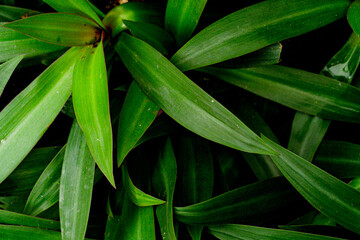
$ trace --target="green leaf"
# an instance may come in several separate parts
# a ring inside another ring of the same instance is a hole
[[[128,20],[138,22],[144,22],[153,24],[162,25],[163,21],[163,14],[160,8],[156,4],[152,4],[139,2],[127,2],[116,7],[109,11],[103,20],[104,25],[111,31],[113,37],[128,28],[122,20]]]
[[[281,239],[285,240],[289,239],[306,240],[335,240],[341,238],[336,238],[320,235],[311,234],[292,231],[267,228],[251,226],[243,225],[239,225],[229,224],[227,225],[209,226],[209,232],[219,239],[224,240],[254,240],[258,239],[267,240],[281,240]]]
[[[125,65],[131,73],[145,94],[166,113],[181,125],[190,130],[203,137],[224,145],[243,151],[258,153],[273,153],[258,137],[230,112],[188,78],[162,55],[150,46],[144,42],[126,34],[122,34],[120,41],[118,41],[115,47]]]
[[[37,78],[5,107],[0,113],[0,125],[2,129],[0,132],[0,166],[0,183],[15,169],[35,145],[50,125],[61,110],[62,107],[71,94],[73,66],[79,55],[79,48],[71,49],[49,67]]]
[[[122,178],[125,190],[129,199],[136,205],[140,207],[144,207],[158,205],[163,204],[166,202],[164,201],[156,198],[142,191],[134,185],[129,175],[127,168],[128,167],[124,164],[121,168],[122,172]]]
[[[81,46],[93,44],[100,39],[101,31],[96,23],[89,19],[75,14],[59,13],[50,13],[46,14],[41,14],[4,24],[3,26],[14,30],[36,39],[52,44],[63,46]]]
[[[120,113],[119,119],[119,123],[117,141],[117,154],[118,166],[120,166],[127,155],[144,134],[145,132],[155,119],[159,111],[159,107],[150,100],[142,91],[138,85],[134,80],[129,89]]]
[[[65,147],[63,147],[50,163],[45,169],[34,186],[28,198],[24,209],[24,213],[35,216],[46,210],[58,202],[59,198],[59,187],[61,174],[61,170],[63,162],[65,151]]]
[[[36,57],[39,58],[44,57],[52,53],[63,50],[64,48],[63,46],[59,46],[46,43],[29,37],[23,34],[13,30],[1,27],[6,23],[0,23],[0,62],[7,61],[20,55],[24,55],[24,59],[32,58]]]
[[[101,20],[95,11],[92,4],[90,4],[88,0],[64,0],[60,1],[54,0],[42,0],[46,3],[59,12],[65,12],[78,14],[89,18],[96,22],[96,23],[104,29],[105,29],[105,27],[102,22]]]
[[[13,72],[23,58],[24,56],[22,55],[17,57],[16,57],[0,65],[0,96],[2,95],[3,91]]]
[[[156,195],[161,199],[165,199],[166,203],[162,205],[156,206],[156,214],[160,227],[161,235],[163,239],[176,239],[173,216],[173,198],[175,187],[177,175],[177,170],[176,161],[172,146],[170,139],[167,140],[159,155],[158,161],[155,166],[154,171],[152,177],[153,188]]]
[[[324,141],[320,146],[314,159],[313,163],[317,166],[329,173],[339,178],[353,178],[360,177],[360,145],[350,143],[346,142],[334,141]]]
[[[36,15],[42,13],[40,12],[28,9],[10,6],[4,5],[0,5],[0,22],[8,22],[31,16]]]
[[[84,239],[88,221],[91,201],[94,178],[95,162],[92,157],[89,150],[83,133],[78,123],[74,120],[69,136],[65,152],[64,160],[61,173],[59,201],[60,205],[60,215],[61,229],[63,240],[68,239],[79,240]]]
[[[88,46],[82,49],[81,58],[76,64],[74,70],[73,93],[73,102],[76,118],[83,131],[91,153],[96,163],[112,185],[115,187],[113,172],[113,144],[112,129],[110,115],[108,90],[106,68],[102,40],[96,47]]]
[[[275,178],[255,183],[230,191],[206,201],[185,207],[175,207],[174,212],[177,220],[183,223],[190,224],[210,225],[215,224],[233,223],[262,224],[272,222],[277,218],[284,214],[284,209],[290,210],[295,208],[299,208],[299,194],[287,183],[285,179],[281,178]]]
[[[4,225],[0,225],[0,234],[3,239],[10,240],[26,239],[37,240],[61,240],[61,234],[60,232],[42,229],[29,227],[19,226]]]
[[[189,70],[217,63],[246,54],[283,40],[303,34],[321,27],[341,18],[345,15],[350,2],[347,0],[320,0],[316,1],[310,0],[271,0],[262,2],[240,10],[229,15],[221,19],[207,27],[191,39],[172,57],[171,61],[179,68],[183,71]]]
[[[167,56],[171,50],[174,45],[174,40],[171,35],[162,28],[156,25],[148,23],[140,22],[136,22],[127,20],[123,20],[123,21],[126,26],[130,30],[131,34],[140,39],[146,42],[152,46],[165,56]]]
[[[358,0],[357,0],[353,2],[349,8],[347,15],[347,18],[350,25],[354,32],[359,36],[360,36],[360,1]]]
[[[201,70],[232,84],[245,89],[258,95],[299,111],[324,118],[334,120],[353,122],[360,123],[360,90],[348,84],[340,82],[334,79],[316,74],[296,69],[276,65],[235,70],[229,69],[207,68]]]
[[[165,18],[165,29],[171,33],[175,38],[177,42],[178,46],[182,46],[191,36],[197,25],[204,8],[208,0],[200,0],[196,1],[188,0],[179,1],[175,0],[169,0],[167,3]]]
[[[280,154],[277,156],[270,156],[283,174],[288,180],[307,201],[323,214],[341,225],[359,234],[360,232],[360,192],[329,174],[302,158],[274,143],[265,137],[262,138],[275,149]]]

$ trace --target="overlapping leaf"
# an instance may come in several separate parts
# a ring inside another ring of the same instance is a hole
[[[40,14],[40,12],[28,9],[10,6],[4,5],[0,5],[0,22],[8,22],[31,16],[33,15]]]
[[[360,36],[360,2],[359,0],[355,0],[351,5],[348,11],[347,16],[348,21],[354,32],[359,36]]]
[[[16,57],[0,65],[0,97],[3,92],[3,91],[13,72],[24,56],[21,55],[21,56]]]

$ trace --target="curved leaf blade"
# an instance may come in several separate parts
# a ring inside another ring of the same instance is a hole
[[[68,239],[77,240],[84,239],[89,217],[90,208],[94,178],[95,162],[91,155],[86,142],[85,137],[78,123],[74,120],[69,136],[65,153],[61,174],[59,199],[61,230],[62,236],[64,240]]]
[[[0,124],[1,128],[0,135],[0,165],[2,166],[0,170],[0,183],[12,172],[25,157],[35,145],[58,114],[71,93],[73,68],[74,64],[78,57],[79,51],[77,48],[72,48],[49,67],[24,90],[8,105],[0,113]]]
[[[90,46],[85,47],[81,55],[81,59],[75,64],[73,86],[73,102],[76,118],[83,131],[91,153],[95,161],[110,183],[115,187],[113,172],[113,144],[112,129],[110,115],[106,68],[102,40],[96,47]]]
[[[0,65],[0,96],[2,95],[3,91],[13,72],[23,58],[24,56],[22,55],[17,57],[16,57]]]
[[[360,232],[360,192],[322,170],[304,159],[274,143],[265,137],[262,138],[280,154],[277,156],[270,156],[283,174],[299,193],[311,204],[323,214],[343,226],[359,234]]]
[[[353,2],[349,8],[347,15],[347,18],[350,25],[354,32],[360,37],[360,1],[358,0],[357,0]]]
[[[27,215],[19,213],[12,212],[4,210],[0,210],[0,224],[19,225],[31,227],[43,228],[55,230],[60,230],[60,223],[57,221]]]
[[[229,15],[223,18],[209,26],[196,35],[179,50],[170,60],[183,71],[189,70],[217,63],[246,54],[280,41],[303,34],[321,27],[341,18],[345,15],[350,2],[346,0],[320,0],[316,1],[308,0],[272,0],[262,2],[240,10]]]
[[[73,14],[59,13],[49,13],[45,14],[41,14],[4,24],[3,26],[14,30],[36,39],[52,44],[63,46],[80,46],[89,45],[95,43],[100,39],[101,31],[96,23],[91,20],[81,16]]]
[[[4,5],[0,5],[0,22],[10,22],[19,19],[27,17],[34,15],[41,14],[41,12],[36,11],[28,9],[11,6]]]
[[[205,138],[209,139],[215,142],[243,151],[258,153],[272,153],[269,147],[264,144],[257,136],[229,111],[189,79],[163,56],[153,48],[144,42],[126,34],[122,34],[121,38],[116,45],[116,49],[125,65],[131,73],[145,94],[171,117],[186,128]]]

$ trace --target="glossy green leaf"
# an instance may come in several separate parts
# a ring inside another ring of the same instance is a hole
[[[335,240],[341,238],[336,238],[325,236],[298,232],[294,231],[266,228],[253,226],[241,225],[228,224],[228,225],[209,226],[209,232],[219,239],[222,240],[255,240],[259,239],[266,240],[281,240],[281,239],[285,240],[289,239],[306,240]]]
[[[91,20],[81,16],[73,14],[61,13],[49,13],[47,14],[41,14],[19,20],[4,24],[3,26],[14,30],[36,39],[52,44],[64,46],[80,46],[89,45],[95,43],[100,39],[101,31],[96,23]]]
[[[91,201],[94,177],[95,162],[91,155],[86,142],[85,137],[78,123],[74,120],[69,136],[65,152],[64,160],[61,173],[59,201],[60,205],[60,215],[61,229],[63,240],[69,239],[78,240],[84,239],[88,221]]]
[[[296,69],[276,65],[272,66],[267,66],[244,69],[237,69],[235,70],[229,69],[207,68],[202,70],[232,84],[245,89],[258,95],[299,111],[324,118],[334,120],[354,122],[360,122],[360,90],[348,84],[340,82],[334,79],[316,74]]]
[[[48,230],[37,228],[28,227],[20,226],[4,225],[0,225],[0,234],[3,239],[10,240],[26,239],[37,240],[62,240],[60,232]]]
[[[50,163],[45,169],[34,186],[27,200],[26,205],[24,209],[24,213],[35,216],[46,210],[58,202],[59,198],[59,188],[61,172],[65,151],[65,147],[63,147]]]
[[[18,56],[0,65],[0,96],[2,95],[3,91],[13,72],[23,58],[25,56]]]
[[[217,63],[249,53],[285,39],[297,36],[324,26],[334,21],[339,19],[345,15],[350,2],[346,0],[320,0],[316,1],[308,0],[271,0],[262,2],[240,10],[229,15],[221,19],[207,27],[191,39],[172,57],[171,61],[183,71],[197,68]]]
[[[11,103],[0,112],[0,125],[2,129],[0,132],[0,165],[2,166],[0,170],[0,183],[15,169],[35,145],[59,113],[62,107],[71,94],[73,66],[78,57],[79,52],[79,48],[72,48],[65,54],[50,66],[25,89],[13,99]]]
[[[16,20],[34,15],[40,14],[40,12],[28,9],[10,6],[4,5],[0,5],[0,22],[10,22]]]
[[[316,225],[312,225],[306,224],[308,225],[293,225],[279,226],[279,228],[287,230],[290,230],[300,232],[317,234],[324,235],[341,238],[342,239],[357,239],[358,235],[344,228],[336,226]]]
[[[299,208],[299,204],[298,200],[299,196],[286,181],[284,178],[273,178],[271,179],[248,185],[225,193],[206,201],[185,207],[175,207],[174,212],[177,220],[187,224],[195,224],[206,225],[230,223],[265,224],[273,221],[286,211],[290,211],[295,208]]]
[[[81,60],[76,63],[74,71],[73,92],[73,102],[76,118],[83,131],[91,153],[93,156],[96,163],[112,185],[115,186],[113,171],[113,146],[112,129],[110,115],[108,91],[106,68],[102,42],[100,42],[95,48],[91,46],[85,47],[81,54]]]
[[[122,172],[122,178],[125,190],[129,199],[136,205],[140,207],[144,207],[158,205],[163,204],[166,202],[164,201],[156,198],[142,191],[134,185],[129,175],[126,165],[121,166]]]
[[[75,13],[76,14],[82,15],[91,19],[104,29],[106,27],[102,24],[101,20],[95,11],[92,4],[90,4],[88,0],[64,0],[60,1],[54,0],[42,0],[46,3],[59,12]]]
[[[347,16],[348,21],[354,32],[359,36],[360,36],[360,2],[359,0],[355,0],[351,5],[348,11]]]
[[[176,161],[172,146],[170,139],[167,140],[159,155],[158,161],[155,166],[152,178],[153,189],[157,197],[161,199],[165,199],[166,203],[156,207],[156,214],[160,227],[161,237],[164,239],[176,239],[173,216],[173,196],[174,194],[177,175],[177,170]]]
[[[2,27],[5,23],[0,23],[0,62],[7,61],[20,55],[24,55],[24,59],[32,58],[32,62],[34,57],[41,58],[64,49],[66,47],[49,44],[29,37],[23,34],[13,30]]]
[[[339,178],[353,178],[360,177],[360,145],[350,143],[346,142],[332,141],[326,141],[321,144],[313,162],[314,164],[327,172]]]
[[[119,123],[117,141],[117,150],[118,166],[121,165],[126,156],[144,134],[145,132],[155,119],[159,111],[159,107],[150,100],[142,91],[138,85],[134,80],[129,89],[120,113],[119,119]]]
[[[169,52],[174,45],[174,40],[172,36],[162,28],[156,25],[148,23],[142,22],[136,22],[127,20],[123,20],[123,21],[126,26],[134,36],[146,42],[152,46],[165,56],[166,56],[170,53]]]
[[[230,112],[188,78],[157,51],[144,42],[125,34],[123,34],[117,44],[116,49],[125,65],[131,73],[145,94],[171,117],[180,124],[190,130],[203,137],[224,145],[243,151],[258,153],[273,153],[258,137]]]
[[[178,46],[183,45],[191,36],[197,25],[204,8],[208,0],[200,0],[196,1],[188,0],[179,1],[175,0],[168,0],[167,4],[165,16],[165,29],[171,33],[175,38],[177,42]]]
[[[104,25],[112,32],[112,36],[115,36],[127,28],[123,21],[124,20],[128,20],[138,22],[145,22],[153,24],[161,25],[163,22],[163,14],[160,8],[154,4],[151,4],[139,2],[127,2],[116,7],[109,11],[103,20]]]
[[[276,43],[245,55],[235,58],[222,62],[215,64],[214,67],[225,68],[230,68],[234,69],[239,68],[246,68],[260,66],[276,64],[280,62],[280,57],[282,50],[282,46],[280,43]]]
[[[278,156],[271,156],[273,160],[283,174],[288,180],[307,201],[323,214],[343,226],[357,233],[360,233],[360,192],[329,174],[302,158],[274,143],[265,137],[262,138],[273,147],[279,154]]]
[[[0,224],[19,225],[33,227],[43,228],[55,230],[60,230],[60,223],[57,221],[35,217],[23,214],[8,211],[4,210],[0,210]]]

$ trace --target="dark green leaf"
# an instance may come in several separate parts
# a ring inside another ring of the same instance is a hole
[[[16,57],[0,65],[0,96],[2,95],[3,91],[13,72],[23,58],[24,56],[22,55],[17,57]]]
[[[0,223],[4,224],[15,225],[19,225],[31,227],[36,227],[49,229],[56,230],[60,230],[60,223],[57,221],[35,217],[23,214],[11,212],[10,211],[0,210]],[[0,236],[2,236],[1,234],[0,232]]]
[[[243,151],[258,153],[270,153],[272,152],[258,137],[230,112],[188,78],[162,55],[150,46],[144,42],[124,33],[115,48],[128,69],[132,74],[144,93],[165,112],[180,124],[201,136],[221,144]]]
[[[84,48],[81,54],[81,58],[75,65],[74,71],[73,92],[73,102],[76,118],[83,131],[91,153],[100,169],[104,174],[112,185],[115,187],[113,172],[113,144],[112,129],[110,115],[108,90],[106,68],[102,40],[96,47],[88,46]]]
[[[165,17],[165,29],[171,33],[175,38],[177,42],[178,46],[182,46],[191,36],[197,25],[204,8],[208,0],[199,0],[195,1],[191,0],[185,0],[181,1],[173,0],[168,0]]]
[[[0,22],[8,22],[31,16],[34,15],[40,14],[40,12],[28,9],[10,6],[2,5],[0,5]]]
[[[0,225],[0,234],[3,239],[10,240],[28,239],[35,240],[61,240],[61,233],[59,232],[48,230],[36,228],[20,226],[2,225]]]
[[[3,26],[22,33],[36,39],[52,44],[63,46],[80,46],[93,44],[100,39],[101,32],[96,23],[91,20],[81,16],[73,14],[61,13],[49,13],[47,14],[41,14],[4,24]]]
[[[339,224],[359,234],[360,232],[360,192],[344,183],[302,158],[274,143],[265,137],[262,138],[275,149],[280,154],[277,156],[270,156],[283,174],[288,180],[306,200],[322,213]]]
[[[230,224],[228,225],[210,226],[209,229],[210,233],[222,240],[256,240],[260,239],[265,240],[282,240],[280,239],[286,240],[290,239],[305,240],[334,240],[340,238],[336,238],[325,236],[305,233],[295,232],[296,231],[283,230],[267,228],[251,226],[243,225],[232,225]]]
[[[79,52],[79,48],[72,48],[48,68],[13,100],[10,104],[1,111],[0,116],[0,125],[2,129],[0,132],[0,166],[0,182],[2,182],[20,163],[35,145],[50,125],[61,110],[62,107],[71,94],[73,67],[75,62],[78,58]]]
[[[360,2],[359,0],[355,0],[351,5],[348,11],[347,16],[348,21],[354,32],[359,36],[360,36]]]
[[[276,65],[235,70],[229,69],[208,68],[200,70],[211,74],[223,80],[254,93],[258,95],[299,111],[329,119],[343,121],[355,122],[360,123],[360,90],[348,84],[340,82],[334,79],[316,74],[296,69]]]
[[[138,85],[134,80],[129,89],[124,102],[119,118],[119,124],[117,140],[117,148],[118,166],[121,165],[126,156],[144,134],[145,132],[155,119],[159,111],[159,107],[156,106],[142,91]]]
[[[95,162],[91,155],[84,136],[81,129],[75,119],[74,121],[69,136],[65,152],[64,160],[62,168],[60,184],[60,194],[59,194],[61,230],[63,239],[68,239],[79,240],[84,239],[88,221],[91,201],[94,177]]]
[[[339,19],[345,15],[350,2],[346,0],[320,0],[316,1],[310,0],[271,0],[262,2],[240,10],[229,15],[223,18],[204,29],[183,46],[170,60],[183,71],[197,68],[217,63],[249,53],[285,39],[297,36],[324,26],[334,21]]]
[[[59,198],[59,187],[61,174],[61,170],[63,162],[65,150],[64,146],[45,169],[34,186],[28,198],[24,211],[24,213],[35,216],[46,210],[58,202]]]

